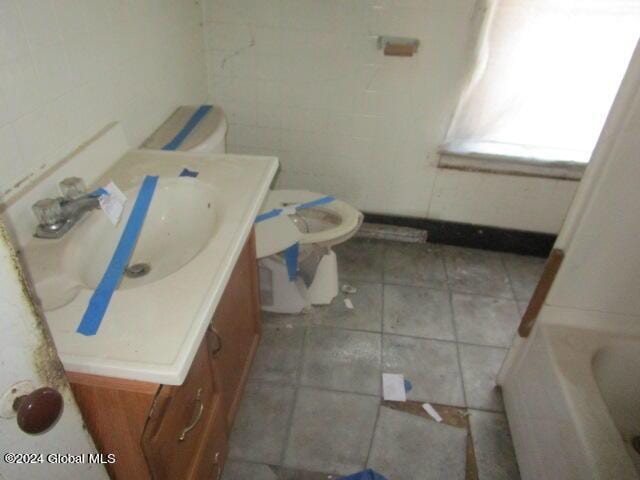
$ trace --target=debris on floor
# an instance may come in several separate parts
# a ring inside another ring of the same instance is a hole
[[[363,223],[356,235],[357,238],[361,238],[383,240],[395,241],[413,243],[426,243],[428,235],[426,230],[390,225],[371,223]]]
[[[344,301],[344,305],[345,303],[346,308],[351,310],[354,309],[354,306],[352,302],[349,298],[345,298]]]
[[[467,410],[463,408],[452,406],[433,403],[429,403],[437,412],[442,419],[442,423],[451,426],[467,429],[468,425]],[[382,400],[381,405],[392,409],[406,412],[435,422],[434,418],[426,412],[423,406],[424,401],[416,401],[408,400],[405,402],[397,402]]]
[[[439,423],[442,422],[442,418],[432,405],[428,403],[424,403],[422,406],[428,415],[432,417],[435,421]]]
[[[383,395],[384,400],[406,402],[406,392],[404,375],[398,374],[382,373]]]
[[[344,294],[355,294],[357,291],[357,289],[351,285],[347,284],[344,284],[341,289]]]
[[[385,477],[371,469],[367,469],[367,470],[350,475],[345,477],[342,477],[338,480],[387,480]]]

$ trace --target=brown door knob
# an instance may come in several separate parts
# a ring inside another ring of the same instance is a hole
[[[40,434],[50,429],[58,421],[63,409],[63,398],[59,392],[49,387],[43,387],[35,390],[29,394],[17,397],[14,402],[13,407],[17,414],[17,422],[20,429],[29,434]]]

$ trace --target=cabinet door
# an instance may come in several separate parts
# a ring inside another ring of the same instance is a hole
[[[259,339],[260,329],[260,317],[258,284],[254,234],[252,233],[243,249],[230,278],[207,333],[207,340],[214,370],[219,381],[227,420],[227,429],[230,431],[242,394]]]
[[[162,386],[154,404],[152,412],[142,437],[142,446],[154,479],[159,480],[185,480],[211,478],[215,473],[211,461],[215,452],[206,451],[210,441],[217,414],[219,422],[225,420],[221,415],[221,396],[215,389],[206,345],[204,341],[193,362],[190,372],[181,386]],[[203,472],[207,465],[212,465],[207,474]]]
[[[216,412],[212,415],[212,424],[209,429],[209,434],[203,446],[201,453],[201,461],[199,461],[196,471],[195,478],[211,480],[218,480],[221,478],[224,465],[228,452],[228,446],[226,428],[226,419],[224,414],[222,401],[217,402]]]

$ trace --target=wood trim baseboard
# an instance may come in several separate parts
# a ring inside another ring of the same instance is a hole
[[[521,320],[518,330],[519,337],[526,338],[530,335],[541,309],[545,302],[552,285],[564,259],[564,252],[559,249],[553,249],[548,258],[543,272],[525,312]]]

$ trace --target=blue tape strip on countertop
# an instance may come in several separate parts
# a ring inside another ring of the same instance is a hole
[[[331,196],[326,196],[315,200],[297,205],[294,209],[299,210],[311,208],[329,203],[335,201],[335,197]],[[259,223],[266,220],[277,217],[281,215],[284,210],[276,208],[269,211],[261,214],[256,217],[255,223]]]
[[[196,171],[192,171],[186,168],[183,168],[183,169],[179,176],[182,177],[192,177],[194,178],[198,176],[199,174],[200,173]]]
[[[89,194],[90,197],[98,197],[108,195],[110,195],[110,192],[109,192],[105,189],[101,187],[97,189]]]
[[[96,334],[115,290],[131,257],[147,214],[158,180],[158,176],[146,176],[143,182],[128,220],[112,258],[99,284],[93,294],[76,332],[88,336],[92,336]]]
[[[212,105],[201,105],[190,118],[185,125],[172,140],[163,147],[162,150],[171,151],[177,150],[184,141],[206,115],[213,107]]]

